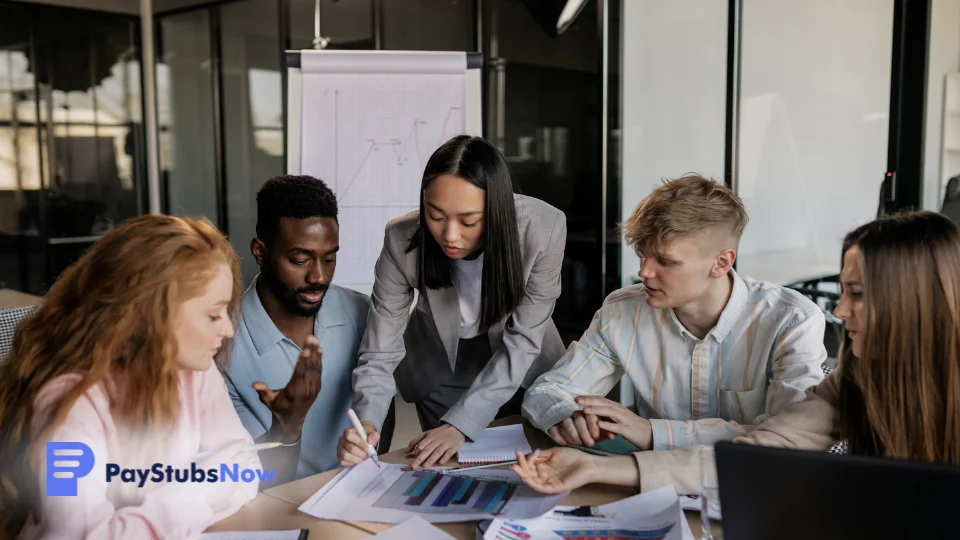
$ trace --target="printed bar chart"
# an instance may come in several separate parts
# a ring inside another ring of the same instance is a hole
[[[423,504],[426,499],[430,496],[433,490],[442,480],[442,476],[438,474],[428,474],[426,477],[420,480],[415,490],[405,504],[409,506],[419,506]]]
[[[373,506],[383,508],[404,508],[419,512],[438,513],[451,512],[456,513],[463,512],[465,508],[473,511],[496,514],[500,513],[517,492],[517,485],[505,482],[485,480],[463,476],[441,474],[428,471],[404,471],[398,480],[385,492],[380,496]]]
[[[440,495],[431,505],[435,507],[445,507],[451,504],[456,495],[467,482],[467,481],[471,479],[459,477],[453,479],[447,483]]]
[[[481,495],[473,507],[474,509],[485,512],[497,513],[507,501],[509,501],[517,486],[504,483],[488,483]]]
[[[456,505],[464,505],[472,497],[480,482],[473,479],[467,478],[468,485],[465,490],[463,488],[456,496],[452,503]]]
[[[413,470],[409,466],[385,463],[379,466],[371,460],[366,460],[360,464],[342,471],[327,485],[299,507],[300,511],[317,518],[347,521],[369,521],[387,523],[404,523],[411,515],[418,515],[430,523],[442,523],[501,517],[512,519],[531,519],[548,513],[567,493],[546,496],[527,488],[513,471],[468,471],[464,473],[448,473],[425,469]]]

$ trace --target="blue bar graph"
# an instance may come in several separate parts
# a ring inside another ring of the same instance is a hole
[[[473,512],[496,515],[502,515],[506,507],[521,493],[522,485],[490,479],[485,479],[464,475],[446,475],[424,470],[415,471],[405,470],[395,482],[381,494],[373,504],[373,508],[387,508],[431,514],[461,514]]]
[[[443,477],[439,474],[428,474],[426,485],[422,487],[418,486],[414,493],[407,500],[405,504],[411,506],[421,506],[429,496],[433,490],[440,482]]]
[[[480,484],[482,482],[472,479],[468,479],[468,486],[465,490],[461,487],[461,492],[457,494],[456,498],[451,503],[455,505],[463,505],[467,504]]]
[[[459,489],[454,496],[451,502],[455,504],[463,500],[466,493],[471,484],[474,483],[472,478],[463,477],[464,482],[460,485]]]
[[[414,477],[420,478],[420,481],[412,485],[411,489],[404,493],[404,495],[412,497],[419,497],[428,484],[429,484],[435,473],[418,473],[414,473]]]
[[[510,484],[507,489],[505,494],[501,498],[501,503],[499,507],[492,510],[492,513],[497,514],[502,513],[504,508],[514,494],[517,488],[517,485]]]
[[[495,495],[484,509],[485,512],[492,512],[501,502],[509,486],[508,484],[504,483],[499,485]]]
[[[484,509],[494,497],[499,490],[499,484],[494,483],[480,482],[484,485],[480,496],[473,506],[473,509],[485,511]]]
[[[460,491],[461,487],[465,482],[466,478],[460,477],[451,477],[450,480],[443,489],[440,494],[431,506],[436,507],[445,507],[449,505],[454,498],[456,494]]]

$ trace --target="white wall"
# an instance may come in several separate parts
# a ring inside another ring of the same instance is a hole
[[[960,0],[933,0],[931,7],[926,109],[924,151],[923,196],[923,209],[939,211],[942,205],[943,193],[943,177],[949,177],[960,172],[960,170],[944,169],[941,177],[941,156],[944,121],[944,75],[960,71]]]
[[[694,172],[722,180],[724,170],[727,0],[629,0],[623,2],[622,25],[622,197],[621,220],[629,216],[640,201],[664,179]],[[624,244],[621,268],[623,285],[631,284],[639,269],[639,262],[632,250]]]
[[[807,0],[743,0],[738,191],[751,218],[740,247],[738,270],[753,277],[783,283],[838,271],[842,237],[852,228],[876,217],[880,187],[886,167],[893,12],[893,0]]]

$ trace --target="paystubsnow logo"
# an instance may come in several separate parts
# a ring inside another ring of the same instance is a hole
[[[240,468],[238,464],[220,464],[219,468],[201,468],[192,462],[190,468],[177,468],[157,463],[146,469],[125,469],[114,463],[106,463],[106,479],[108,483],[118,480],[125,483],[135,483],[141,488],[149,481],[154,483],[167,482],[187,483],[218,482],[272,482],[276,472],[275,470]],[[76,496],[78,480],[88,475],[93,469],[95,458],[89,446],[79,442],[47,442],[46,447],[46,495],[51,496]]]
[[[48,496],[77,496],[77,480],[87,475],[92,471],[94,464],[94,458],[93,453],[87,445],[77,442],[47,442],[46,447],[46,492]]]

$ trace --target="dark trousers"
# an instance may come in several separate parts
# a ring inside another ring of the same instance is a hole
[[[418,417],[422,430],[426,431],[439,427],[441,418],[460,398],[473,383],[476,377],[489,361],[492,355],[488,335],[482,334],[473,338],[459,340],[457,356],[454,372],[448,374],[440,384],[423,399],[415,403]],[[495,418],[519,414],[525,389],[521,387],[508,402],[501,406]]]

